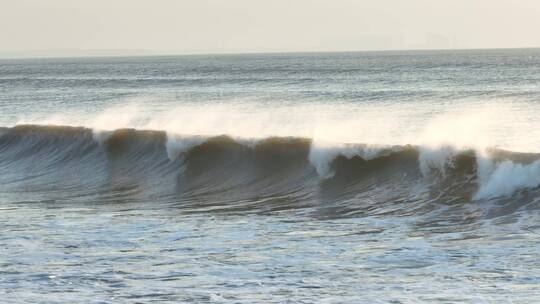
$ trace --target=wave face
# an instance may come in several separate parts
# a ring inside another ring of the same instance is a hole
[[[483,151],[457,150],[449,146],[434,148],[419,146],[373,146],[362,144],[321,145],[308,138],[292,137],[272,137],[254,140],[239,139],[228,136],[180,136],[161,131],[127,129],[99,132],[83,127],[22,125],[0,130],[0,190],[3,196],[14,201],[71,201],[104,203],[143,202],[172,205],[187,212],[217,211],[262,213],[295,210],[319,217],[338,217],[383,214],[390,213],[400,215],[429,212],[436,208],[468,204],[489,205],[484,214],[490,216],[506,214],[522,208],[534,208],[534,203],[540,196],[540,154],[519,153],[493,149]]]

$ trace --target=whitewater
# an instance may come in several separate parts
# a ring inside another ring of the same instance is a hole
[[[0,169],[1,267],[0,291],[9,303],[60,302],[133,303],[153,301],[227,303],[290,302],[503,303],[529,303],[539,299],[540,265],[536,256],[539,247],[540,155],[540,51],[533,49],[490,50],[283,54],[0,60]]]

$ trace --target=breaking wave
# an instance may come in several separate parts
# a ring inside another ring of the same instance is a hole
[[[409,212],[418,208],[426,208],[427,204],[443,204],[495,202],[506,210],[515,210],[534,203],[540,196],[540,154],[512,152],[498,149],[474,150],[461,150],[451,146],[429,147],[408,145],[380,146],[365,144],[322,144],[308,138],[290,137],[274,137],[259,139],[243,139],[224,135],[207,137],[201,136],[168,134],[164,131],[127,129],[102,132],[83,127],[20,125],[13,127],[0,129],[0,192],[27,200],[44,196],[56,201],[71,200],[109,202],[134,201],[156,201],[179,205],[191,211],[216,210],[269,212],[295,208],[300,209],[316,208],[323,213],[352,215],[379,212]]]

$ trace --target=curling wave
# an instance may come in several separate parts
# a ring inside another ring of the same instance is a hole
[[[540,196],[540,154],[522,153],[493,149],[483,151],[461,150],[448,146],[434,148],[418,146],[376,146],[364,144],[322,144],[307,138],[289,137],[275,137],[260,139],[240,139],[225,135],[208,137],[168,134],[164,131],[125,129],[102,132],[83,127],[21,125],[10,128],[0,128],[0,192],[7,196],[15,196],[22,200],[42,200],[44,196],[54,201],[71,200],[109,202],[155,201],[178,205],[191,211],[210,210],[272,212],[288,209],[317,209],[321,214],[344,215],[385,212],[408,212],[437,204],[451,204],[492,201],[505,210],[514,210],[533,205]]]

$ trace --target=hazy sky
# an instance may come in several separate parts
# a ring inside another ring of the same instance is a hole
[[[540,0],[168,0],[0,0],[0,56],[15,56],[104,52],[131,53],[137,52],[178,53],[261,52],[270,51],[333,51],[395,49],[540,47]]]

